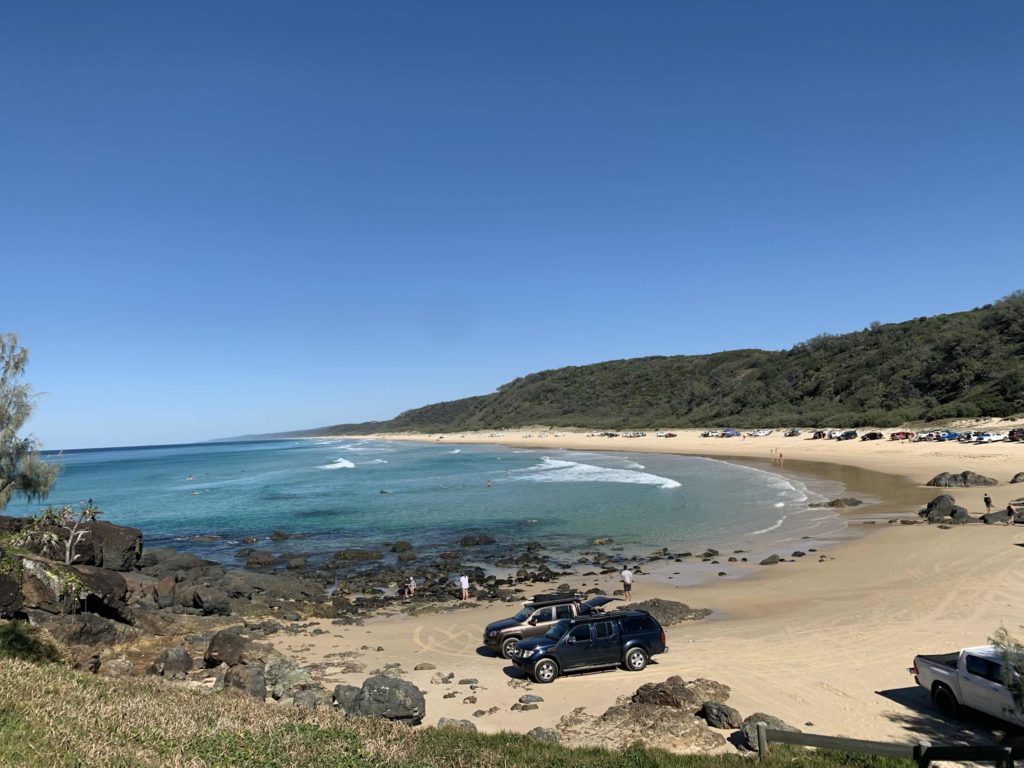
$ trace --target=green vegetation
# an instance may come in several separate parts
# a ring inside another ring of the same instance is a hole
[[[42,498],[46,496],[56,476],[56,467],[40,461],[37,442],[31,437],[19,437],[18,433],[26,423],[33,409],[32,389],[26,384],[19,382],[28,360],[28,352],[20,346],[16,335],[0,333],[0,511],[6,506],[16,491],[30,498]]]
[[[347,720],[332,711],[313,711],[263,704],[236,694],[199,692],[153,679],[106,680],[55,665],[40,666],[20,661],[0,660],[0,763],[15,766],[251,766],[300,766],[420,768],[744,768],[750,762],[739,756],[681,756],[635,747],[620,753],[597,749],[574,750],[507,733],[488,735],[427,728],[413,730],[381,720]],[[911,768],[907,761],[773,747],[772,758],[759,764],[765,768],[824,768],[834,766],[866,766],[872,768]]]
[[[966,417],[1000,417],[1024,411],[1024,292],[1019,291],[998,302],[975,310],[884,325],[874,324],[862,331],[840,335],[822,335],[784,351],[738,350],[707,355],[638,358],[550,370],[515,379],[492,394],[430,405],[405,412],[390,421],[338,425],[294,434],[304,435],[401,431],[444,432],[537,425],[615,429],[702,426],[763,427],[785,425],[891,426],[911,421]]]
[[[60,660],[60,653],[54,645],[40,635],[38,631],[21,622],[14,621],[0,623],[0,659],[17,659],[36,662],[47,662]]]

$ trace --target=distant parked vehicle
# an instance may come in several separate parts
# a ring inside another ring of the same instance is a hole
[[[787,430],[784,434],[785,437],[793,437],[801,435],[801,430],[795,428],[793,429]]]
[[[979,433],[971,431],[970,432],[958,433],[948,433],[954,435],[958,435],[955,437],[948,437],[944,438],[940,436],[938,440],[955,440],[961,443],[974,443]]]
[[[706,431],[702,432],[700,436],[708,438],[713,437],[722,437],[723,435],[721,431],[715,430],[710,431]]]
[[[884,439],[884,435],[880,432],[868,432],[861,436],[861,441],[872,441]]]
[[[838,439],[844,434],[844,430],[836,429],[830,430],[827,434],[827,439]]]
[[[822,439],[826,439],[827,433],[823,430],[815,430],[812,435],[810,439],[815,440]]]
[[[890,434],[890,439],[895,441],[906,440],[912,440],[915,436],[915,432],[903,431],[898,431]]]
[[[720,437],[730,438],[733,437],[740,436],[740,432],[736,430],[732,429],[726,429],[721,432]]]
[[[747,434],[752,437],[762,437],[771,435],[774,431],[770,429],[759,429],[752,431]]]
[[[841,441],[857,439],[858,435],[857,430],[848,430],[841,433],[836,439]]]
[[[999,432],[987,432],[978,434],[975,438],[975,442],[980,443],[986,443],[1001,442],[1007,440],[1007,434]]]
[[[933,439],[940,442],[953,441],[961,440],[963,442],[970,442],[970,438],[966,439],[961,439],[965,437],[959,433],[950,431],[941,431],[936,433]]]
[[[1024,442],[1024,428],[1017,428],[1009,431],[1007,439],[1012,442]]]

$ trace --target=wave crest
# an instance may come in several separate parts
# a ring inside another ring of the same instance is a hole
[[[543,457],[540,464],[520,471],[519,479],[537,482],[606,482],[651,485],[666,489],[679,488],[681,483],[673,479],[633,470],[608,468],[599,466]]]

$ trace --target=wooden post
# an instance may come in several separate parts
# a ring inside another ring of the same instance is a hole
[[[758,722],[756,725],[758,755],[759,759],[763,759],[768,756],[769,750],[767,732],[767,725],[763,722]]]
[[[914,759],[920,768],[928,768],[931,762],[927,756],[927,750],[931,747],[931,743],[927,741],[920,741],[915,748],[915,754]]]

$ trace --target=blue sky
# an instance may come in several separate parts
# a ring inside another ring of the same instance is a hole
[[[1023,286],[1024,200],[1024,3],[919,2],[409,3],[116,2],[8,3],[0,12],[0,330],[16,331],[32,353],[27,377],[42,394],[30,427],[50,448],[185,441],[391,416],[407,407],[489,391],[518,375],[546,368],[625,357],[750,347],[781,348],[818,334],[982,305]]]

